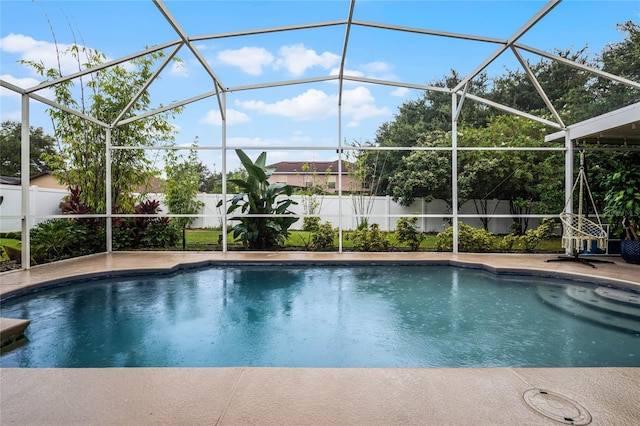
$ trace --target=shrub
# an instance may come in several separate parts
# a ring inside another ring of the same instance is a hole
[[[386,233],[380,230],[378,224],[373,224],[369,227],[364,229],[359,229],[353,232],[351,237],[353,241],[354,248],[359,251],[366,252],[374,252],[389,251],[390,245]]]
[[[171,223],[167,218],[162,218],[163,220],[150,223],[142,232],[140,240],[141,246],[148,248],[168,248],[176,245],[180,238],[180,228]]]
[[[508,251],[511,251],[515,245],[521,246],[525,252],[534,252],[541,242],[554,236],[554,230],[556,226],[556,221],[551,218],[544,218],[540,221],[540,225],[535,229],[529,229],[522,235],[515,235],[511,234],[504,237],[502,241],[502,248]]]
[[[321,218],[317,216],[313,216],[311,217],[307,217],[303,218],[303,226],[302,230],[304,231],[313,232],[318,231],[320,225],[321,219]]]
[[[45,263],[68,258],[83,254],[82,242],[86,240],[87,236],[86,227],[77,223],[75,220],[63,219],[52,219],[41,223],[36,226],[30,231],[31,245],[31,252],[33,257],[37,263]]]
[[[496,242],[496,237],[491,233],[481,228],[480,229],[474,228],[459,221],[458,244],[459,250],[465,252],[492,252]],[[449,251],[453,250],[453,227],[451,226],[437,235],[436,248],[439,251]]]
[[[398,242],[407,244],[411,251],[417,251],[425,237],[425,235],[418,230],[418,218],[416,217],[407,218],[403,217],[398,220],[396,224],[396,228],[395,232]]]
[[[331,251],[335,249],[334,241],[336,234],[336,230],[333,228],[331,223],[327,221],[323,224],[318,226],[316,231],[313,232],[311,239],[311,246],[314,251]]]

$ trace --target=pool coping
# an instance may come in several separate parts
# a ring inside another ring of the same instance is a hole
[[[213,424],[312,425],[465,424],[491,425],[514,424],[559,425],[557,421],[542,416],[525,403],[522,395],[530,389],[547,389],[565,396],[586,408],[593,418],[592,424],[640,424],[640,368],[555,368],[525,369],[519,368],[385,369],[247,368],[148,368],[56,369],[0,368],[0,424]],[[363,254],[252,253],[184,252],[141,253],[135,252],[94,255],[36,267],[26,271],[13,271],[0,274],[0,298],[21,291],[41,290],[51,283],[81,277],[89,279],[112,274],[143,273],[165,273],[191,267],[228,264],[242,265],[251,264],[403,264],[448,265],[480,269],[499,274],[526,274],[565,278],[593,282],[594,277],[607,285],[640,290],[640,266],[627,264],[600,266],[596,269],[562,262],[546,263],[547,255],[454,255],[449,253]]]
[[[449,266],[482,270],[498,275],[520,275],[547,278],[559,278],[584,283],[590,283],[636,291],[640,291],[640,265],[613,263],[621,267],[638,270],[632,275],[623,278],[600,274],[598,269],[588,269],[582,265],[567,265],[544,263],[540,265],[540,259],[549,260],[549,255],[458,254],[442,253],[357,253],[263,252],[225,252],[193,252],[194,258],[189,261],[189,252],[117,252],[108,254],[98,254],[60,261],[54,264],[38,265],[28,270],[7,271],[0,274],[0,301],[22,295],[68,284],[77,284],[78,282],[129,275],[134,276],[150,274],[173,274],[184,270],[217,266],[270,265],[339,266]],[[21,280],[21,276],[28,276],[30,272],[50,269],[56,266],[64,266],[80,262],[91,262],[92,258],[125,256],[146,257],[179,254],[182,259],[168,266],[159,266],[154,264],[140,265],[134,267],[110,265],[112,267],[99,270],[74,274],[65,273],[60,276],[53,274],[42,274],[41,278]],[[536,259],[537,263],[529,263],[525,266],[500,266],[500,258],[513,260],[516,255],[525,260]],[[209,258],[202,259],[203,253]],[[19,279],[9,280],[15,277]]]

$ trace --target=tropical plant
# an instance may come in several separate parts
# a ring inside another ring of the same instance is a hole
[[[54,261],[72,257],[87,253],[78,252],[82,247],[82,242],[87,239],[87,227],[78,224],[75,220],[69,219],[52,219],[41,223],[31,229],[30,233],[31,243],[31,253],[37,263],[41,263]]]
[[[242,192],[233,197],[227,210],[227,214],[231,214],[240,209],[242,216],[231,217],[231,221],[239,221],[233,228],[233,239],[240,239],[245,247],[258,250],[271,249],[281,246],[289,235],[289,229],[299,218],[292,216],[289,207],[297,203],[289,198],[278,198],[282,196],[290,197],[294,188],[283,183],[269,183],[268,179],[275,170],[266,168],[266,152],[262,152],[254,163],[243,151],[238,149],[236,153],[247,173],[246,179],[234,179],[229,181],[238,186]],[[224,201],[219,201],[218,207],[222,205]]]
[[[621,164],[618,170],[608,176],[605,185],[608,189],[605,198],[604,216],[609,223],[614,234],[619,235],[624,239],[639,240],[640,236],[638,225],[640,218],[640,164]]]

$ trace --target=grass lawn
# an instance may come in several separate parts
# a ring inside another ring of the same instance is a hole
[[[9,247],[19,250],[21,249],[21,242],[22,241],[9,238],[0,238],[0,247],[8,246]],[[4,261],[8,260],[8,258],[4,250],[0,250],[0,260]]]
[[[186,249],[191,251],[206,250],[221,250],[221,230],[199,229],[193,229],[186,232]],[[286,242],[286,248],[291,249],[310,250],[311,236],[311,232],[299,231],[292,231],[290,236]],[[561,237],[545,240],[541,242],[536,251],[539,252],[556,253],[562,251],[561,242]],[[426,251],[435,251],[437,239],[435,234],[426,234],[421,246],[421,250]],[[398,244],[394,234],[390,233],[389,240],[392,248],[401,250],[407,246]],[[347,238],[344,238],[348,231],[343,233],[343,248],[349,250],[353,248],[353,241]],[[232,235],[230,232],[227,237],[230,249],[241,248],[241,244],[232,241]],[[338,238],[336,237],[334,244],[337,251],[338,243]],[[522,251],[515,247],[516,251]]]
[[[221,231],[209,229],[192,229],[186,231],[186,251],[204,251],[221,250]],[[286,249],[295,250],[310,251],[311,233],[303,231],[292,231],[290,236],[286,243]],[[541,242],[536,251],[543,253],[558,253],[563,251],[561,244],[561,237],[545,240]],[[421,246],[421,251],[435,251],[437,239],[435,234],[426,234]],[[21,243],[19,240],[7,238],[0,238],[0,247],[7,246],[17,249],[21,249]],[[392,248],[401,251],[406,248],[406,245],[401,245],[397,243],[395,235],[391,233],[389,239]],[[343,232],[343,249],[348,251],[353,249],[353,241],[345,237],[348,232]],[[232,241],[232,233],[228,234],[228,244],[230,250],[238,249],[242,248],[241,244]],[[6,261],[8,258],[4,250],[0,250],[0,260]],[[337,237],[334,242],[337,252],[338,242]],[[176,248],[181,250],[181,240]],[[516,247],[515,252],[521,251]]]

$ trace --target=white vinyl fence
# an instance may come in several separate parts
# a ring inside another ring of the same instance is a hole
[[[427,232],[441,232],[448,224],[451,213],[444,201],[440,200],[429,202],[417,200],[410,206],[406,207],[393,202],[391,197],[371,197],[326,195],[316,197],[318,204],[315,214],[321,217],[321,222],[330,221],[335,228],[341,225],[344,230],[356,229],[361,216],[366,217],[369,224],[377,223],[382,230],[394,231],[398,218],[416,215],[420,216],[418,222],[421,230]],[[60,215],[59,204],[68,191],[61,190],[30,187],[30,214],[32,226],[46,220],[46,215]],[[0,207],[0,232],[20,231],[21,227],[21,190],[19,186],[9,185],[0,185],[0,194],[5,198]],[[226,204],[217,208],[217,204],[222,198],[222,194],[199,194],[198,199],[204,203],[204,207],[192,224],[191,228],[212,228],[221,227]],[[510,217],[491,218],[488,231],[498,234],[507,233],[512,222]],[[496,215],[509,215],[508,201],[490,200],[488,211]],[[291,207],[294,214],[305,215],[302,196],[291,196],[298,204]],[[459,214],[477,214],[471,201],[463,205]],[[465,223],[478,228],[483,226],[479,218],[463,218]],[[148,194],[147,198],[163,201],[163,194]],[[538,219],[530,218],[528,227],[533,228],[538,225]],[[291,229],[301,229],[304,221],[300,219]],[[161,212],[167,214],[169,210],[161,203]],[[233,222],[229,221],[228,226],[232,226]]]

